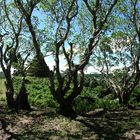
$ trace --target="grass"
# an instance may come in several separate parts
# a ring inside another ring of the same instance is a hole
[[[0,93],[3,93],[4,89],[4,79],[1,79],[0,77]]]
[[[4,79],[1,79],[0,77],[0,101],[5,101],[5,93],[4,95],[5,91],[5,88]]]
[[[80,140],[84,139],[93,140],[119,140],[132,139],[132,137],[137,136],[140,132],[140,120],[139,118],[140,114],[140,110],[123,110],[125,109],[119,110],[115,110],[118,106],[118,102],[111,100],[107,98],[99,99],[97,95],[97,91],[88,88],[84,89],[80,96],[90,96],[96,102],[88,102],[88,100],[84,100],[79,98],[75,107],[79,112],[82,111],[83,113],[98,108],[103,107],[107,108],[111,108],[114,110],[108,110],[99,116],[92,115],[89,117],[78,116],[75,120],[71,120],[60,115],[56,111],[57,104],[50,93],[48,86],[48,80],[44,78],[40,78],[28,77],[26,84],[30,102],[34,109],[32,112],[24,112],[21,110],[19,114],[8,110],[6,106],[6,102],[1,102],[1,100],[5,99],[4,90],[5,92],[4,83],[4,79],[0,79],[0,139],[7,139],[30,140],[42,140],[46,139],[51,140]],[[18,93],[20,86],[20,79],[21,78],[17,77],[14,82],[15,88],[16,93]],[[100,92],[99,89],[98,87],[98,92]]]

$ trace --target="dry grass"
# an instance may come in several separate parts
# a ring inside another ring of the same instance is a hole
[[[5,93],[4,95],[5,91],[4,79],[0,79],[0,100],[5,100]]]

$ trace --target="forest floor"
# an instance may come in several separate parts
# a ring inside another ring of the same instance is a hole
[[[14,112],[8,110],[5,106],[6,105],[0,105],[0,140],[126,140],[140,140],[140,110],[123,110],[125,109],[119,110],[106,111],[103,113],[98,114],[100,115],[92,115],[92,112],[89,117],[78,116],[75,120],[72,120],[63,116],[58,114],[54,109],[50,108],[43,108],[45,109],[36,108],[31,112],[24,112],[22,111],[18,114]]]

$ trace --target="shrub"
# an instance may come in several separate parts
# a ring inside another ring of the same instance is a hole
[[[29,77],[28,77],[26,78],[28,82],[27,82],[26,86],[30,104],[33,106],[38,106],[45,107],[47,106],[57,108],[58,106],[57,102],[54,99],[50,92],[48,84],[48,79],[46,78]],[[20,83],[21,77],[16,77],[14,80],[14,87],[17,94],[18,92],[20,87]]]

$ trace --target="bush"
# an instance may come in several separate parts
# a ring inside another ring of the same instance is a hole
[[[89,87],[85,87],[80,95],[75,99],[74,103],[74,107],[77,112],[79,113],[83,112],[81,113],[87,112],[96,108],[109,108],[114,109],[119,107],[119,104],[117,100],[112,100],[112,98],[111,94],[106,96],[102,98],[99,98],[99,96],[104,90],[105,89],[101,86],[96,86],[96,88]],[[26,81],[27,92],[29,96],[29,101],[32,106],[36,106],[45,107],[47,106],[52,107],[57,109],[59,105],[58,104],[54,99],[50,92],[49,86],[49,82],[47,78],[28,77],[26,79],[27,83]],[[19,91],[21,82],[21,77],[17,77],[14,79],[14,83],[16,94]],[[67,95],[66,93],[66,96],[68,96],[70,90]]]
[[[119,102],[118,100],[114,100],[112,97],[112,94],[110,94],[102,98],[99,98],[100,93],[104,90],[102,86],[97,86],[97,87],[93,89],[94,88],[84,88],[80,96],[79,95],[75,101],[74,105],[75,109],[78,113],[83,113],[93,110],[97,108],[115,109],[120,107]]]
[[[29,77],[28,77],[27,76],[26,81],[29,81],[26,84],[27,90],[29,101],[32,106],[38,106],[45,107],[47,106],[57,108],[58,106],[57,102],[54,99],[50,92],[48,84],[48,79],[46,78]],[[21,77],[16,77],[14,80],[14,87],[17,94],[20,88],[20,85]]]
[[[30,76],[43,77],[48,77],[48,73],[46,69],[45,69],[43,65],[40,65],[40,63],[36,57],[35,56],[30,64],[29,69],[28,67],[27,74]]]

